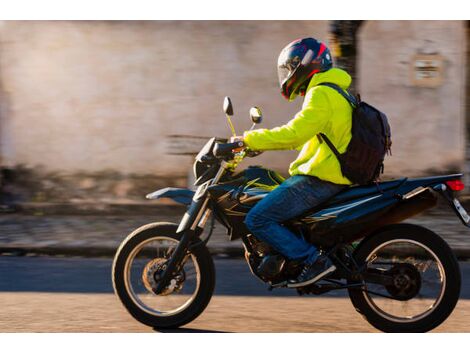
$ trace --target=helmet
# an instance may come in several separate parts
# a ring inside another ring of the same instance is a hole
[[[308,85],[313,75],[319,72],[323,72],[332,68],[332,58],[329,49],[322,43],[313,38],[302,38],[294,41],[287,45],[281,52],[278,59],[278,74],[281,93],[287,100],[292,101],[299,95],[304,95]]]

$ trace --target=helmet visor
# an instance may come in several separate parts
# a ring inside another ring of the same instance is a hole
[[[284,65],[280,66],[278,66],[278,73],[279,85],[282,86],[283,84],[288,78],[291,74],[292,71],[286,66]]]
[[[278,72],[279,83],[281,87],[285,81],[290,77],[297,68],[301,61],[301,57],[303,57],[302,49],[297,48],[288,46],[288,47],[284,48],[278,58],[278,64],[277,62]]]

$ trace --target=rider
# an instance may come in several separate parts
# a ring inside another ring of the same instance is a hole
[[[337,158],[317,134],[324,133],[332,142],[340,153],[344,152],[351,138],[352,109],[348,102],[332,88],[318,84],[326,82],[333,83],[346,90],[351,83],[351,76],[343,70],[333,67],[331,53],[325,45],[313,38],[304,38],[292,42],[283,49],[278,59],[278,76],[282,95],[289,101],[293,101],[298,95],[305,96],[302,109],[285,125],[271,129],[261,129],[245,132],[242,138],[247,147],[253,150],[281,150],[296,149],[300,151],[296,160],[291,163],[289,171],[291,176],[251,209],[246,218],[245,224],[255,237],[268,243],[288,259],[303,262],[303,269],[297,278],[289,282],[291,287],[307,286],[337,269],[326,255],[318,252],[317,248],[281,225],[285,221],[295,217],[324,202],[352,183],[343,176]]]

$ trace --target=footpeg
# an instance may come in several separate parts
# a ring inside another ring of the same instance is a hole
[[[280,283],[270,284],[270,285],[268,289],[270,291],[271,291],[275,288],[286,287],[288,283],[287,279],[286,281],[278,282]]]

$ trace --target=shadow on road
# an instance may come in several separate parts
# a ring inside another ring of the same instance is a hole
[[[0,292],[43,292],[86,293],[114,293],[112,285],[111,274],[112,259],[106,258],[68,258],[46,257],[26,257],[0,256]],[[234,259],[219,259],[215,261],[216,271],[216,295],[271,296],[298,296],[294,290],[276,290],[269,292],[266,285],[252,275],[244,260]]]
[[[70,293],[113,293],[111,274],[112,259],[106,258],[68,258],[46,257],[20,257],[0,256],[0,292],[57,292]],[[296,290],[276,289],[271,292],[268,291],[267,286],[251,274],[244,260],[234,259],[217,259],[215,263],[216,269],[216,295],[241,296],[251,296],[296,297]],[[470,299],[470,262],[460,262],[462,273],[462,282],[461,299]],[[347,291],[337,291],[326,294],[329,297],[347,297]],[[306,296],[314,298],[319,296]]]

